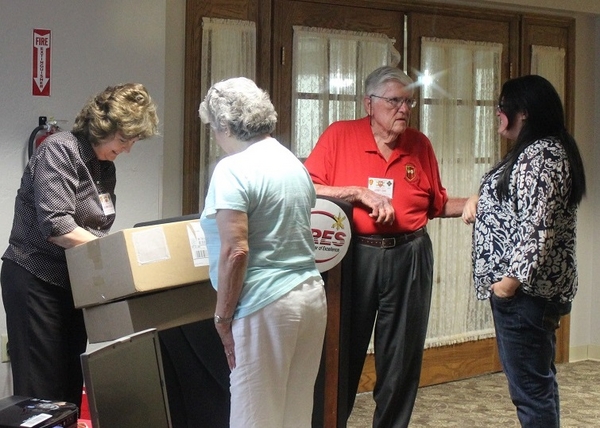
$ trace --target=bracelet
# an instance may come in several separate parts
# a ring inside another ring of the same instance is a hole
[[[230,323],[232,322],[234,317],[233,316],[229,317],[222,317],[218,315],[215,312],[214,317],[214,323],[217,324],[223,324]]]

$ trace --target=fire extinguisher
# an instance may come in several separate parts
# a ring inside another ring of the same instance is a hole
[[[48,121],[46,116],[40,116],[38,120],[39,121],[38,126],[34,129],[30,135],[28,143],[28,157],[30,158],[39,146],[46,138],[54,133],[61,131],[61,129],[58,125],[56,121]]]

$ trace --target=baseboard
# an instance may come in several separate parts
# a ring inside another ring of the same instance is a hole
[[[585,360],[600,360],[600,346],[596,345],[583,345],[585,346],[570,347],[569,352],[569,362],[573,362]]]
[[[489,373],[500,371],[501,367],[498,358],[495,337],[476,341],[425,349],[421,374],[420,386],[428,386],[458,380]],[[367,392],[372,391],[376,380],[374,356],[370,353],[366,358],[359,386],[358,392]]]
[[[588,348],[588,359],[593,360],[600,360],[600,346],[598,345],[590,345]]]
[[[426,349],[424,355],[420,386],[425,386],[463,379],[483,374],[500,371],[501,367],[498,359],[495,338],[459,344]],[[567,357],[566,353],[568,352],[568,359],[559,359],[557,354],[557,363],[587,360],[600,360],[600,346],[594,345],[585,346],[564,348],[563,357]],[[366,359],[359,387],[359,392],[365,392],[372,391],[375,383],[374,355],[369,354]]]

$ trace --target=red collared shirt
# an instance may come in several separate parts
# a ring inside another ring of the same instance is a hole
[[[314,183],[330,186],[354,186],[369,187],[368,182],[369,178],[385,178],[393,180],[392,204],[396,212],[394,224],[388,225],[377,224],[369,217],[370,209],[359,204],[354,206],[353,217],[356,233],[363,235],[372,234],[387,234],[412,232],[426,225],[428,220],[440,215],[448,198],[446,190],[441,183],[437,161],[430,141],[425,135],[415,129],[409,128],[402,134],[390,158],[386,161],[379,152],[369,122],[369,117],[356,120],[339,121],[332,124],[324,131],[305,163]]]

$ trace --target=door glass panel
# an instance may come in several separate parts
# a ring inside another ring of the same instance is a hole
[[[293,153],[300,158],[306,158],[321,134],[330,123],[339,120],[360,118],[364,113],[362,108],[363,90],[363,82],[370,72],[380,66],[388,64],[396,65],[400,59],[399,54],[393,45],[395,41],[382,34],[302,27],[296,26],[294,30],[293,50],[294,54],[292,78],[292,137],[291,148]]]
[[[500,86],[502,44],[424,37],[421,42],[420,109],[421,130],[432,142],[440,168],[442,182],[452,196],[469,196],[477,191],[481,177],[495,164],[499,157],[500,138],[497,133],[495,109]],[[494,331],[489,306],[477,301],[472,288],[465,285],[472,283],[471,272],[471,234],[466,231],[461,219],[436,219],[429,222],[429,232],[434,245],[434,288],[427,340],[427,346],[437,346],[494,336]]]

